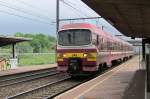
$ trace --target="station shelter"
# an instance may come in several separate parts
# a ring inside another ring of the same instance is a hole
[[[83,2],[91,8],[103,18],[116,28],[122,33],[127,36],[133,38],[142,38],[142,60],[141,62],[146,64],[145,75],[146,79],[147,78],[145,82],[146,82],[146,90],[148,94],[146,96],[150,97],[150,12],[150,1],[148,0],[82,0]]]
[[[0,36],[0,47],[8,45],[12,45],[12,57],[9,59],[5,59],[5,58],[0,56],[0,71],[4,70],[13,69],[17,68],[18,62],[18,60],[16,54],[16,50],[15,46],[16,44],[21,42],[30,41],[31,39],[30,38],[16,37],[12,37]]]

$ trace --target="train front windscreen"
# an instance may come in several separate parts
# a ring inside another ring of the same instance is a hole
[[[91,43],[91,32],[89,30],[83,29],[72,29],[68,30],[64,30],[59,32],[58,35],[58,44],[64,46],[74,46],[87,45]]]

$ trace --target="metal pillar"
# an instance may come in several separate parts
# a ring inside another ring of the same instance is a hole
[[[13,59],[17,58],[16,57],[16,53],[15,48],[16,43],[13,43],[12,45],[12,49]]]
[[[145,41],[146,40],[142,39],[142,57],[144,61],[145,59]]]
[[[146,63],[147,75],[147,92],[150,92],[150,55],[148,53],[146,56]]]

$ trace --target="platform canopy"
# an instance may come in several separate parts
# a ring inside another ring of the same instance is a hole
[[[81,0],[85,3],[101,16],[107,20],[109,22],[121,32],[126,35],[132,37],[150,38],[150,0]]]
[[[31,39],[30,38],[16,37],[12,37],[0,36],[0,47],[7,45],[19,43],[19,42],[30,41]]]

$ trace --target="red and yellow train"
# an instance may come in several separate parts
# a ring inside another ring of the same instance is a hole
[[[58,70],[63,72],[67,72],[72,75],[79,75],[86,74],[90,74],[97,71],[102,70],[100,69],[104,66],[111,66],[114,62],[118,61],[122,61],[127,59],[133,55],[133,46],[130,44],[118,38],[113,36],[99,28],[94,25],[86,23],[75,23],[73,24],[69,24],[65,25],[59,30],[58,35],[58,39],[56,51],[57,53],[57,58]]]

